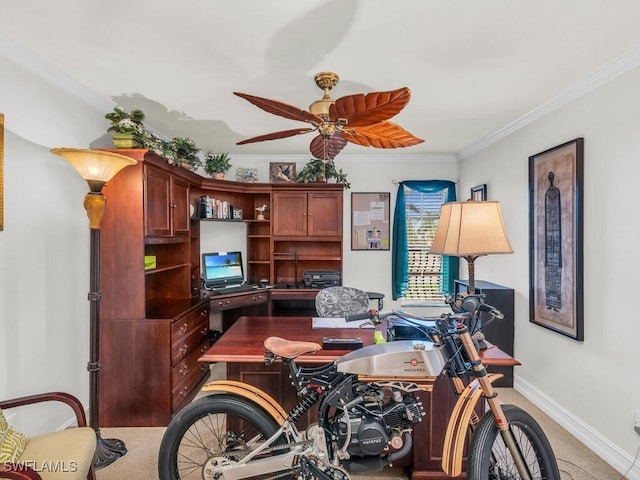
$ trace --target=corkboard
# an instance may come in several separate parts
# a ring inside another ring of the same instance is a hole
[[[390,204],[390,193],[352,193],[351,198],[351,235],[352,239],[351,246],[351,250],[390,250],[390,227],[389,222],[390,214],[389,210]]]

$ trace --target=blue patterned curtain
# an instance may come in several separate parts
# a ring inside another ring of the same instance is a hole
[[[436,193],[447,189],[446,202],[456,201],[455,182],[440,180],[426,180],[424,181],[408,181],[400,182],[397,193],[393,226],[392,253],[392,296],[394,300],[404,296],[408,288],[409,275],[408,262],[408,244],[406,224],[406,206],[404,188],[407,187],[423,193]],[[458,277],[459,261],[458,257],[443,256],[441,285],[444,289],[443,293],[451,295],[454,290],[454,280]]]

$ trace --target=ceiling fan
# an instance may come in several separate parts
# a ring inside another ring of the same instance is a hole
[[[349,142],[363,146],[369,146],[379,148],[396,148],[412,146],[424,142],[398,125],[387,120],[400,112],[410,100],[410,90],[406,87],[391,91],[349,95],[333,100],[328,93],[337,83],[339,79],[338,75],[332,72],[321,72],[315,75],[315,84],[325,92],[323,98],[312,103],[307,111],[281,101],[259,97],[243,93],[233,93],[265,111],[286,118],[305,122],[313,126],[275,132],[253,137],[237,142],[238,145],[290,137],[301,134],[317,131],[318,135],[311,141],[310,150],[314,157],[325,161],[332,160]]]

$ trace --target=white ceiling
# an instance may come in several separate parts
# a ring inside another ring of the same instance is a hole
[[[426,141],[418,146],[395,150],[392,154],[462,153],[540,110],[593,84],[637,65],[640,47],[640,2],[636,0],[392,0],[111,0],[3,0],[0,18],[0,33],[92,91],[128,109],[139,108],[146,112],[146,123],[168,136],[190,136],[202,149],[237,154],[308,154],[308,146],[314,134],[241,146],[234,142],[256,135],[300,127],[304,124],[270,115],[231,93],[237,91],[283,101],[304,108],[323,95],[312,79],[315,73],[328,70],[338,73],[341,80],[332,91],[333,99],[348,94],[410,87],[412,94],[411,102],[392,120]],[[391,152],[348,144],[343,154],[387,154]]]

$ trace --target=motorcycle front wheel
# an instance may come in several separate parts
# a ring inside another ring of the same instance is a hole
[[[468,480],[517,480],[521,478],[516,467],[515,462],[505,444],[495,423],[493,414],[489,411],[481,419],[474,431],[469,451],[469,455],[467,476]],[[560,480],[556,459],[548,439],[539,425],[527,412],[513,405],[502,405],[503,410],[510,424],[510,428],[534,480]]]
[[[189,404],[174,417],[163,436],[159,451],[158,470],[160,480],[200,480],[217,477],[212,472],[215,466],[231,464],[238,461],[275,433],[279,427],[273,418],[253,403],[243,398],[225,394],[217,394],[204,397]]]

